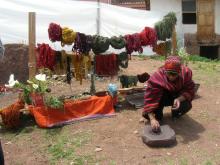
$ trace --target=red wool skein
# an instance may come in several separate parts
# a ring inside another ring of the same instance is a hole
[[[140,34],[139,33],[142,45],[143,46],[149,46],[147,45],[151,46],[155,45],[157,41],[157,35],[155,29],[149,27],[145,27],[144,30],[142,30]]]
[[[57,41],[61,41],[62,35],[62,30],[61,26],[55,23],[50,23],[48,30],[49,39],[53,42]]]

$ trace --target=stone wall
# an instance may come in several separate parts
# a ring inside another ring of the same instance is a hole
[[[194,55],[199,55],[200,53],[200,47],[197,41],[197,39],[196,34],[193,34],[187,33],[185,34],[184,35],[184,44],[186,48],[187,53]]]
[[[28,47],[27,45],[19,44],[8,44],[4,45],[5,49],[5,53],[3,57],[3,58],[0,59],[0,84],[4,84],[8,82],[9,76],[10,74],[14,74],[16,79],[21,82],[25,82],[28,78]]]
[[[185,33],[187,34],[184,34],[184,44],[186,48],[187,53],[191,54],[192,55],[200,55],[200,46],[204,45],[211,46],[219,45],[218,52],[218,57],[220,60],[220,35],[217,34],[215,40],[209,43],[199,43],[197,40],[196,34],[189,33]]]

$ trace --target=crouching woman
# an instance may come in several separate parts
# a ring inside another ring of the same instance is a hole
[[[181,61],[180,57],[176,56],[169,56],[166,60],[164,66],[160,67],[154,74],[150,76],[149,80],[146,83],[146,90],[144,98],[145,102],[144,105],[144,109],[142,114],[145,118],[150,120],[150,123],[153,130],[157,130],[161,127],[159,122],[163,117],[163,110],[164,106],[172,106],[171,111],[173,118],[178,118],[188,112],[192,107],[191,102],[193,98],[195,93],[194,88],[195,85],[192,79],[192,71],[187,66],[181,65]]]

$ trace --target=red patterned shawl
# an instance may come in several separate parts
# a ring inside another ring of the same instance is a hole
[[[182,66],[181,67],[181,71],[176,81],[172,82],[168,81],[167,77],[166,76],[164,67],[159,68],[159,70],[153,74],[147,82],[147,85],[145,94],[144,98],[145,102],[144,111],[149,112],[151,112],[158,108],[159,104],[160,101],[164,91],[167,91],[175,95],[183,95],[187,100],[192,101],[195,92],[194,91],[194,83],[192,79],[192,72],[188,67]]]

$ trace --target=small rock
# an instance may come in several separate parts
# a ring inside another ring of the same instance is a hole
[[[99,147],[95,149],[95,152],[99,152],[102,151],[102,148],[99,148]]]
[[[129,121],[132,121],[132,119],[129,119]]]
[[[218,144],[215,144],[216,147],[218,147]]]
[[[138,134],[138,131],[136,130],[132,133],[137,134]]]
[[[167,155],[170,155],[168,156],[173,155],[169,152],[167,152]]]
[[[216,101],[217,106],[219,103],[219,101]]]
[[[143,118],[142,117],[139,121],[139,123],[144,123],[145,119]]]
[[[9,141],[10,142],[6,142],[5,145],[8,145],[13,143]]]

